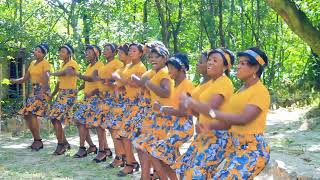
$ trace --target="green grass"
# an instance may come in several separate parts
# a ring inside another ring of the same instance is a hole
[[[111,159],[107,160],[107,162],[98,164],[91,161],[95,155],[88,155],[87,157],[78,159],[72,158],[72,155],[77,151],[77,146],[73,145],[72,149],[64,155],[58,156],[51,155],[56,146],[54,138],[50,134],[45,138],[50,138],[45,143],[44,149],[37,152],[31,152],[27,147],[32,141],[32,137],[31,139],[27,133],[19,137],[14,138],[7,135],[0,135],[0,172],[1,176],[0,179],[113,179],[135,179],[140,176],[138,174],[124,178],[117,178],[116,173],[121,169],[105,169],[105,166],[113,160]],[[41,133],[45,135],[45,132]]]

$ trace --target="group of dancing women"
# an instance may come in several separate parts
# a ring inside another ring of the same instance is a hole
[[[35,47],[33,60],[24,76],[18,79],[11,79],[11,83],[25,83],[30,80],[32,85],[32,92],[27,99],[25,105],[19,112],[24,118],[33,136],[34,140],[30,147],[32,151],[38,151],[43,148],[38,117],[44,117],[52,122],[57,140],[57,146],[54,155],[61,155],[71,148],[64,132],[64,126],[71,125],[77,126],[79,133],[79,149],[73,158],[82,158],[91,153],[97,154],[93,161],[97,163],[105,162],[109,157],[114,159],[106,168],[123,168],[115,175],[123,177],[141,170],[141,180],[160,179],[252,179],[260,173],[269,161],[270,155],[270,150],[263,135],[266,123],[266,117],[270,104],[270,96],[268,90],[263,84],[260,78],[268,62],[266,54],[260,49],[253,47],[237,53],[237,64],[234,68],[235,56],[231,50],[222,47],[202,52],[199,56],[195,71],[201,75],[201,81],[197,86],[186,76],[190,66],[188,56],[182,53],[177,53],[171,56],[163,43],[158,40],[143,44],[137,43],[128,43],[118,46],[113,43],[105,43],[102,50],[96,45],[87,45],[85,51],[85,58],[88,62],[85,72],[81,73],[77,62],[74,58],[74,48],[69,44],[62,45],[58,50],[59,58],[62,62],[60,70],[53,72],[50,64],[46,57],[49,51],[48,44],[41,44]],[[236,91],[229,76],[233,68],[237,78],[244,84]],[[57,82],[52,93],[49,86],[49,80],[52,76],[57,77]],[[96,129],[98,142],[98,148],[91,138],[90,129]],[[107,142],[106,130],[110,132],[114,146],[114,152],[109,147],[111,142]],[[190,141],[190,145],[184,153],[180,153],[181,146]],[[84,98],[78,101],[77,96],[78,92],[83,90]],[[81,86],[77,87],[77,80],[83,82]],[[105,62],[101,61],[100,55],[104,56]],[[137,152],[137,159],[133,152]]]

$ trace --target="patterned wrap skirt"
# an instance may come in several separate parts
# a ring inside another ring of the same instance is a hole
[[[147,126],[143,126],[142,128],[144,129],[140,136],[136,138],[133,142],[133,146],[137,148],[141,148],[145,149],[150,148],[149,146],[153,143],[160,140],[165,139],[172,126],[172,116],[167,116],[162,114],[158,112],[150,111],[149,115],[147,116],[147,120],[143,120],[147,122]]]
[[[99,118],[97,118],[97,114],[98,114],[100,110],[98,106],[101,100],[99,96],[97,95],[92,95],[94,96],[86,97],[81,101],[81,102],[77,104],[77,109],[74,114],[74,118],[77,123],[81,124],[86,125],[87,128],[90,128],[97,127],[101,122]]]
[[[187,118],[175,117],[172,128],[168,134],[167,138],[156,142],[147,147],[147,151],[149,154],[158,159],[169,165],[171,165],[176,162],[176,159],[180,156],[179,147],[183,144],[187,142],[193,135],[194,130],[192,116],[190,116]]]
[[[139,137],[142,132],[142,128],[143,126],[147,127],[151,125],[151,121],[147,118],[146,118],[149,113],[151,112],[152,108],[151,103],[151,99],[149,98],[142,98],[139,104],[139,113],[137,113],[137,115],[132,118],[133,123],[134,127],[133,128],[133,132],[130,134],[132,135],[127,137],[131,140],[129,141],[134,141],[135,139]]]
[[[118,95],[117,94],[111,103],[110,107],[111,107],[107,113],[105,122],[102,123],[102,126],[107,128],[115,130],[119,130],[122,126],[123,121],[122,120],[129,117],[127,116],[131,113],[127,112],[127,108],[129,100],[130,99],[126,98],[126,94],[125,91],[121,91]]]
[[[121,137],[125,137],[127,138],[132,137],[132,134],[135,127],[135,125],[133,121],[133,117],[138,116],[140,109],[139,105],[140,97],[141,96],[137,96],[134,98],[129,98],[127,106],[127,109],[125,113],[127,113],[128,114],[124,116],[128,118],[125,118],[123,119],[122,126],[117,134]]]
[[[262,171],[269,161],[270,157],[270,149],[265,140],[262,134],[232,134],[232,145],[230,153],[225,160],[226,162],[222,168],[211,172],[211,179],[242,179],[246,180],[248,179],[252,179],[256,176]]]
[[[49,101],[51,93],[49,88],[47,91],[43,92],[41,92],[42,88],[40,84],[33,84],[32,89],[32,94],[27,98],[25,106],[20,110],[19,111],[18,113],[22,115],[28,115],[30,114],[38,116],[43,117],[47,116],[49,108]]]
[[[60,89],[55,102],[53,104],[50,111],[49,118],[52,120],[57,120],[61,122],[62,124],[69,125],[72,121],[72,117],[71,112],[72,114],[73,107],[76,101],[77,97],[77,90],[75,89]]]
[[[216,169],[223,160],[227,155],[231,145],[232,145],[230,134],[228,131],[220,130],[214,130],[205,134],[202,133],[195,136],[193,141],[185,153],[177,159],[177,162],[171,167],[179,174],[183,174],[188,179],[206,179],[208,176],[208,172],[214,169]]]
[[[104,129],[108,128],[107,123],[108,120],[107,119],[108,112],[111,110],[114,103],[114,96],[111,95],[111,93],[107,92],[102,95],[101,96],[101,100],[99,106],[98,104],[99,110],[99,111],[97,115],[97,118],[101,120],[100,128],[101,126]]]

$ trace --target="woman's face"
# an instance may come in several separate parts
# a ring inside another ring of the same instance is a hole
[[[153,70],[157,71],[164,67],[166,62],[166,59],[162,56],[161,56],[158,54],[154,52],[151,52],[149,55],[149,61],[151,62],[152,68]]]
[[[207,60],[206,56],[200,55],[198,62],[196,66],[196,69],[197,73],[198,73],[202,75],[206,75],[207,73]]]
[[[104,56],[107,60],[113,58],[114,56],[114,54],[111,47],[108,45],[107,44],[104,48],[103,54]]]
[[[223,59],[221,55],[218,53],[213,53],[209,56],[207,64],[207,74],[211,77],[216,77],[222,75],[226,68],[224,65]]]
[[[93,49],[87,49],[85,53],[85,55],[86,59],[90,62],[95,60],[96,58],[96,56]]]
[[[140,51],[139,50],[137,46],[136,45],[132,45],[131,47],[130,45],[129,52],[129,56],[132,61],[136,60],[140,60],[141,56],[142,56],[142,52]]]
[[[63,59],[64,61],[69,59],[69,54],[67,49],[65,48],[61,48],[59,52],[59,57],[62,61]]]
[[[119,49],[118,52],[119,57],[120,61],[124,62],[125,63],[127,59],[127,55],[123,50]]]
[[[254,66],[250,66],[248,63],[249,58],[245,56],[240,56],[238,60],[237,70],[236,75],[239,79],[244,81],[248,79],[249,78],[254,76],[258,70],[259,66],[258,65]]]
[[[174,65],[168,64],[168,69],[170,77],[175,80],[175,78],[176,80],[179,74],[181,72],[173,66]]]
[[[40,48],[38,46],[36,49],[35,47],[34,54],[35,58],[38,60],[40,60],[44,58],[45,54],[43,53],[42,52]]]

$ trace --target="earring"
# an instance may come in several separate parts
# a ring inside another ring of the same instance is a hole
[[[256,74],[253,74],[253,78],[256,79]]]

